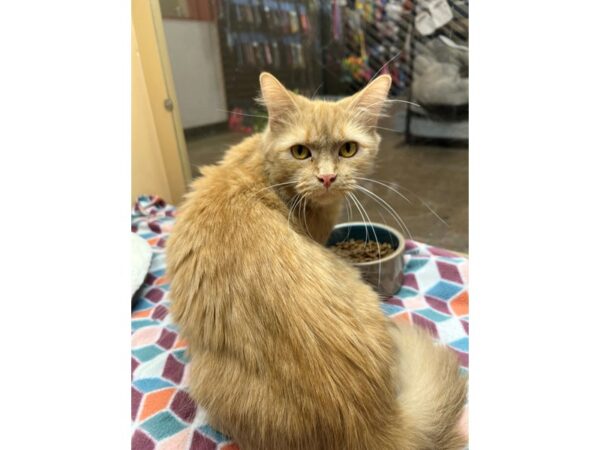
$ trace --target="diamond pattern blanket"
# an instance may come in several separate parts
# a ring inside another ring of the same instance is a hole
[[[157,197],[141,196],[132,210],[132,231],[148,241],[153,249],[153,259],[144,283],[136,294],[137,298],[132,309],[131,325],[132,329],[131,344],[132,384],[131,388],[132,450],[166,449],[231,450],[239,448],[229,438],[208,426],[204,410],[196,407],[186,391],[187,381],[186,346],[169,314],[169,286],[165,276],[165,244],[173,225],[176,213],[175,208]],[[454,253],[413,241],[407,241],[405,277],[401,290],[381,305],[382,311],[396,321],[407,321],[430,330],[433,336],[453,349],[458,356],[463,370],[468,369],[468,260]]]

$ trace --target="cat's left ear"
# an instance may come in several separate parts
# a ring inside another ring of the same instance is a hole
[[[390,75],[384,74],[369,82],[367,86],[357,93],[350,97],[341,101],[340,103],[347,103],[347,107],[354,110],[366,122],[372,125],[376,125],[377,121],[385,103],[392,81]]]
[[[286,89],[274,76],[266,72],[262,72],[259,78],[262,98],[258,100],[265,105],[267,109],[269,118],[269,125],[272,130],[280,126],[285,124],[286,116],[297,109],[297,97]]]

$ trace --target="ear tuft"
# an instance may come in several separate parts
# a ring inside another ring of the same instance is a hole
[[[390,75],[384,74],[370,81],[367,86],[347,100],[349,103],[349,108],[353,109],[358,115],[362,116],[367,123],[371,125],[376,125],[378,119],[381,113],[387,98],[388,93],[391,86],[392,80]]]

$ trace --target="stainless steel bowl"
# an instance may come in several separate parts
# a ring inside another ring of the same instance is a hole
[[[381,243],[388,242],[395,251],[379,260],[352,264],[360,270],[364,280],[373,286],[380,295],[387,297],[396,294],[402,285],[404,260],[405,239],[398,231],[386,225],[378,223],[368,224],[361,222],[346,222],[335,226],[325,246],[332,246],[339,242],[351,239],[373,241],[377,240]]]

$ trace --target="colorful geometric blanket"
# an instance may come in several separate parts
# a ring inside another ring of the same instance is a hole
[[[196,407],[186,391],[187,373],[185,346],[169,313],[169,286],[165,278],[165,244],[175,220],[175,208],[157,197],[141,196],[132,210],[132,231],[148,241],[153,249],[153,260],[144,284],[136,294],[138,298],[132,309],[132,392],[132,450],[196,449],[201,450],[233,450],[238,448],[230,439],[207,425],[204,411]],[[427,329],[438,339],[457,352],[463,371],[468,369],[468,260],[449,251],[408,240],[405,258],[405,277],[402,288],[392,297],[381,304],[382,310],[395,321],[407,321]]]

